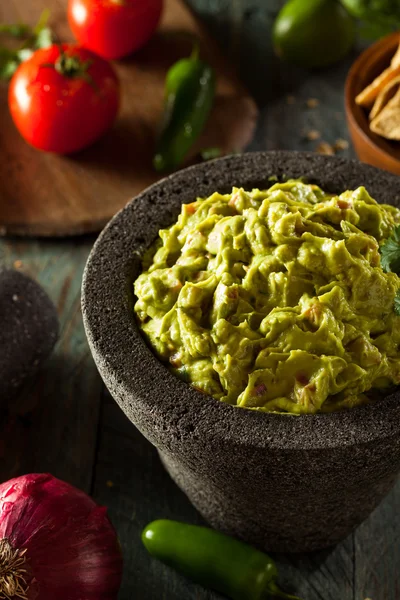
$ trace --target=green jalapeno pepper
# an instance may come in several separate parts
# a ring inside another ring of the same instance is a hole
[[[276,566],[270,557],[250,546],[209,528],[191,525],[169,520],[158,520],[151,523],[143,530],[142,541],[150,554],[194,581],[225,595],[233,600],[259,600],[269,598],[285,598],[289,600],[301,600],[281,591],[276,584],[278,574]]]
[[[213,68],[199,59],[197,49],[195,49],[190,57],[180,60],[171,67],[167,74],[165,88],[165,101],[164,114],[159,138],[156,147],[156,151],[153,161],[154,166],[157,171],[171,170],[180,166],[187,153],[204,128],[206,122],[212,107],[215,93],[215,73]]]

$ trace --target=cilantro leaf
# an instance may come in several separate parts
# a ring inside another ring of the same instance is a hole
[[[34,44],[35,49],[44,48],[51,46],[53,42],[51,29],[47,27],[43,27],[43,28],[39,30],[36,34],[36,38]]]
[[[383,270],[387,272],[391,271],[395,273],[400,274],[400,225],[396,226],[391,235],[381,247],[380,249],[381,259],[381,265]]]
[[[395,296],[394,301],[394,311],[397,316],[400,316],[400,290],[398,290]]]
[[[24,41],[15,49],[10,49],[6,47],[0,47],[0,79],[10,79],[22,61],[23,62],[29,58],[36,49],[48,47],[52,44],[52,33],[47,24],[49,16],[49,11],[45,10],[42,14],[37,25],[33,28],[24,24],[0,24],[0,34],[8,35]]]
[[[15,53],[5,48],[0,48],[0,79],[7,79],[11,77],[15,71],[19,63],[18,59],[16,58]]]
[[[0,24],[0,33],[9,35],[16,38],[23,38],[29,35],[31,29],[28,25],[22,24]]]

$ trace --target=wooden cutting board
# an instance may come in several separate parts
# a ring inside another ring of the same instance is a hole
[[[162,110],[165,74],[170,66],[181,57],[189,55],[193,44],[193,35],[200,39],[201,55],[216,68],[218,75],[217,98],[208,123],[189,160],[203,148],[219,146],[225,153],[241,150],[250,142],[257,117],[256,105],[243,88],[211,40],[182,0],[166,0],[162,22],[157,33],[147,46],[133,56],[115,64],[122,83],[122,100],[120,113],[113,129],[91,147],[68,158],[36,151],[24,142],[14,127],[7,108],[7,84],[0,85],[0,235],[51,236],[62,236],[99,231],[111,217],[133,197],[160,177],[151,169],[155,135]],[[51,10],[51,26],[62,41],[73,41],[66,19],[66,0],[8,0],[0,5],[0,22],[25,22],[34,24],[45,7]]]

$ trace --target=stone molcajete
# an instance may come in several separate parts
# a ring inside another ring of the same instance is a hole
[[[179,213],[181,203],[193,201],[198,196],[207,196],[214,191],[229,192],[234,184],[248,189],[269,186],[268,179],[273,174],[279,178],[304,176],[327,191],[338,192],[364,185],[378,201],[400,205],[400,179],[360,163],[337,158],[292,152],[271,152],[229,157],[181,171],[146,190],[113,219],[96,242],[85,271],[83,286],[83,315],[89,343],[100,373],[111,393],[135,425],[158,450],[169,473],[211,525],[268,550],[295,552],[315,550],[335,544],[346,536],[369,515],[392,486],[400,467],[400,400],[397,392],[375,404],[343,412],[299,417],[260,413],[227,405],[204,395],[174,377],[150,351],[137,328],[133,314],[133,282],[140,271],[143,252],[157,237],[158,230],[171,224]]]

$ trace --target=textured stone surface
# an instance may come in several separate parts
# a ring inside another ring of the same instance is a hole
[[[0,269],[0,401],[6,401],[15,395],[26,381],[36,373],[43,361],[50,353],[58,337],[58,320],[55,307],[45,292],[35,281],[18,271],[6,269]]]
[[[214,526],[270,550],[299,552],[328,546],[342,539],[369,514],[390,488],[400,467],[400,404],[397,393],[375,405],[329,415],[295,417],[260,413],[232,407],[203,395],[177,379],[158,361],[145,344],[136,326],[132,311],[132,283],[140,270],[140,257],[157,235],[158,230],[171,224],[179,213],[181,203],[215,191],[226,192],[235,184],[245,187],[266,186],[270,175],[293,177],[305,176],[329,191],[338,192],[364,184],[378,201],[400,205],[400,178],[353,161],[304,153],[272,152],[229,157],[181,171],[146,190],[113,219],[96,242],[85,272],[83,286],[83,315],[89,343],[100,373],[111,393],[135,425],[158,449],[170,474],[208,521]]]

